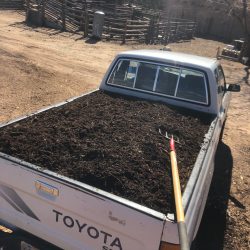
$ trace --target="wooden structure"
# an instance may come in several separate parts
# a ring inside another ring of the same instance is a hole
[[[14,9],[18,10],[20,9],[24,9],[24,0],[0,0],[0,9]]]
[[[143,9],[142,7],[117,4],[117,1],[101,0],[26,0],[27,14],[30,10],[39,12],[44,25],[71,32],[78,32],[82,31],[85,37],[91,36],[93,28],[93,20],[95,11],[100,10],[105,13],[103,32],[103,39],[119,41],[125,43],[130,41],[144,43],[154,44],[158,43],[163,44],[167,44],[170,42],[186,39],[190,39],[193,37],[196,27],[196,23],[190,20],[176,19],[170,18],[163,12]]]

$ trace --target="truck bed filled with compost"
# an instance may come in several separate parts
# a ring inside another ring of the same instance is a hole
[[[184,189],[204,139],[204,135],[208,132],[210,121],[189,115],[185,115],[160,103],[156,103],[109,94],[98,91],[77,99],[69,103],[29,117],[0,129],[0,151],[47,169],[106,191],[164,213],[173,212],[174,205],[172,191],[171,168],[168,152],[168,141],[159,134],[159,130],[178,136],[181,144],[176,144],[177,158],[182,186]]]

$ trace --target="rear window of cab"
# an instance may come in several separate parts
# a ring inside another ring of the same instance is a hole
[[[181,67],[177,67],[147,62],[127,59],[119,59],[116,63],[106,83],[108,84],[125,88],[133,89],[145,92],[149,92],[157,95],[161,95],[183,100],[204,104],[208,104],[208,94],[206,81],[206,77],[202,71],[195,70]]]

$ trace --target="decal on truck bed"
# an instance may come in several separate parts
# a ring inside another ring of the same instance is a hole
[[[22,199],[16,192],[15,190],[4,185],[0,184],[0,196],[16,210],[27,215],[32,218],[37,220],[40,221],[39,219],[27,205]]]

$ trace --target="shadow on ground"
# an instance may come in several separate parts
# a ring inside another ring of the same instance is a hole
[[[195,243],[195,249],[200,250],[219,250],[228,249],[224,240],[225,233],[227,224],[227,213],[228,201],[234,199],[236,204],[239,203],[236,199],[230,196],[230,189],[232,176],[233,160],[230,148],[225,144],[221,141],[218,146],[215,161],[215,168],[207,202],[204,213],[201,223],[199,231]]]
[[[244,69],[246,73],[246,75],[247,76],[243,77],[243,81],[244,80],[246,84],[250,86],[249,78],[250,72],[249,73],[250,69],[250,66],[246,67],[244,68],[246,69]]]
[[[88,38],[85,42],[85,43],[90,44],[95,44],[101,41],[100,39],[92,37]]]

